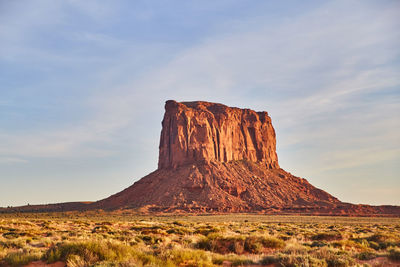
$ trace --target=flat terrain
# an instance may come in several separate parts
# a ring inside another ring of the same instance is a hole
[[[125,213],[106,213],[98,212],[72,213],[0,214],[0,266],[178,266],[369,266],[400,266],[400,218],[393,218],[286,216],[247,215],[242,214],[223,215],[187,216],[168,215],[160,216],[142,216]]]

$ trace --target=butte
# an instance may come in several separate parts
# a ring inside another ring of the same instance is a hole
[[[342,204],[339,200],[326,192],[311,185],[307,180],[294,176],[280,168],[276,151],[276,138],[275,131],[268,113],[226,106],[222,104],[199,101],[193,102],[178,102],[170,100],[165,103],[165,114],[163,119],[159,150],[158,169],[136,182],[128,188],[103,200],[93,203],[93,207],[106,210],[125,209],[136,209],[141,211],[154,212],[273,212],[289,211],[309,212],[334,209]]]
[[[236,212],[270,214],[295,214],[369,216],[400,216],[400,206],[381,206],[359,205],[342,202],[328,193],[311,185],[306,179],[297,177],[280,168],[276,151],[276,134],[267,112],[256,112],[252,110],[229,107],[222,104],[199,101],[191,102],[178,102],[170,100],[165,103],[165,114],[163,119],[159,150],[158,169],[136,182],[131,186],[120,192],[98,202],[75,202],[41,205],[31,205],[13,208],[0,208],[0,212],[30,212],[84,210],[131,210],[142,213],[227,213]]]

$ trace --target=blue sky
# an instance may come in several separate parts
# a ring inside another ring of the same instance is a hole
[[[156,168],[164,102],[170,98],[179,101],[202,100],[224,103],[228,105],[268,111],[277,133],[277,149],[281,167],[347,202],[371,204],[400,204],[400,21],[398,17],[400,6],[398,1],[223,1],[88,1],[68,0],[8,1],[0,1],[0,206],[102,199],[127,187]]]

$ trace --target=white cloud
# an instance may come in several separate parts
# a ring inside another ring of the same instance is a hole
[[[113,63],[94,69],[98,82],[91,84],[99,93],[85,101],[91,111],[88,119],[73,126],[15,136],[4,134],[0,136],[0,155],[18,157],[56,157],[82,155],[82,150],[88,156],[111,153],[108,149],[91,149],[86,145],[95,142],[111,144],[120,142],[115,135],[140,143],[150,136],[158,136],[159,123],[151,129],[143,127],[149,120],[160,122],[162,111],[161,105],[166,99],[216,101],[231,105],[269,111],[278,132],[278,147],[285,151],[280,158],[292,153],[294,160],[282,160],[305,176],[340,167],[352,168],[391,159],[397,155],[400,145],[397,137],[400,133],[398,99],[393,100],[389,97],[365,102],[370,94],[379,94],[386,89],[400,87],[399,66],[394,60],[399,58],[400,36],[400,23],[397,18],[399,7],[397,3],[387,4],[361,2],[333,1],[309,13],[272,23],[263,17],[237,22],[240,26],[238,31],[225,32],[207,37],[200,42],[162,60],[151,58],[155,63],[143,69],[139,68],[141,62],[133,60],[143,54],[149,57],[158,48],[153,46],[148,49],[140,48],[143,53],[134,54],[135,49],[130,50],[124,42],[99,33],[84,31],[73,34],[71,38],[83,39],[90,43],[124,49],[124,53],[115,53]],[[50,10],[45,9],[19,26],[12,25],[5,29],[4,38],[17,40],[30,29],[29,23]],[[71,1],[73,5],[97,20],[113,15],[100,6],[87,6],[80,1]],[[89,58],[62,59],[55,57],[54,61],[63,61],[66,66],[83,62]],[[44,57],[47,52],[38,51],[37,58]],[[295,151],[298,145],[303,146],[298,157]],[[313,162],[319,167],[307,165]],[[370,124],[370,118],[376,119]]]
[[[399,53],[392,50],[385,51],[378,46],[386,44],[400,43],[393,31],[385,31],[393,28],[395,12],[391,9],[375,10],[363,4],[357,4],[358,12],[343,7],[343,2],[335,2],[324,6],[314,12],[272,27],[258,18],[258,24],[251,20],[247,25],[259,25],[258,29],[251,29],[246,32],[226,33],[220,37],[216,36],[183,51],[168,63],[149,71],[141,77],[135,77],[116,88],[103,79],[102,84],[93,86],[113,89],[89,101],[96,108],[98,115],[92,116],[90,124],[116,125],[105,131],[109,134],[127,125],[135,115],[131,111],[135,107],[151,110],[152,106],[143,103],[158,103],[169,98],[188,99],[209,99],[240,106],[256,106],[260,109],[267,109],[279,118],[281,127],[289,128],[298,123],[292,119],[293,115],[301,119],[301,125],[320,113],[330,112],[347,107],[359,95],[380,90],[387,87],[400,86],[400,80],[397,76],[398,67],[394,65],[387,65],[389,60]],[[121,63],[108,66],[98,73],[100,79],[106,73],[126,72],[130,65],[120,58]],[[111,47],[119,42],[105,35],[90,33],[82,33],[83,37],[97,43],[111,42]],[[80,5],[76,6],[87,13],[90,8]],[[94,13],[101,17],[104,11],[94,9]],[[78,136],[86,136],[78,125]],[[336,18],[341,11],[340,20]],[[78,3],[72,0],[73,6]],[[375,19],[369,20],[372,15]],[[379,53],[370,55],[375,51]]]

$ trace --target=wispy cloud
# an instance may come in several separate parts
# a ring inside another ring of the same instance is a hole
[[[120,148],[122,143],[135,143],[144,150],[156,150],[164,101],[168,99],[216,101],[231,105],[269,111],[278,134],[278,146],[281,165],[305,177],[325,175],[327,171],[337,168],[347,168],[348,175],[361,170],[362,166],[396,159],[400,149],[399,96],[400,23],[397,18],[400,7],[397,2],[385,2],[333,1],[295,16],[270,18],[261,15],[251,18],[225,20],[220,29],[193,42],[179,44],[171,42],[134,42],[131,37],[88,27],[74,30],[63,28],[71,15],[65,11],[70,8],[102,26],[106,20],[115,22],[121,7],[105,6],[95,2],[70,1],[59,5],[50,0],[31,13],[26,8],[26,18],[20,22],[10,19],[0,27],[0,38],[7,40],[0,54],[0,60],[36,63],[38,68],[50,66],[39,62],[53,62],[58,69],[78,69],[71,77],[76,77],[78,81],[60,80],[75,87],[76,100],[82,107],[81,119],[44,129],[36,129],[21,133],[0,131],[0,157],[24,159],[31,157],[105,157],[114,153],[127,153]],[[43,49],[42,45],[32,46],[37,40],[30,32],[38,33],[52,23],[64,31],[63,40],[74,43],[74,49]],[[157,18],[157,14],[150,11],[137,19],[143,23]],[[141,162],[155,160],[153,152],[141,157]],[[329,191],[334,182],[325,178],[323,187]],[[393,202],[399,203],[400,199],[393,194]],[[360,191],[360,199],[366,199]]]
[[[20,158],[6,157],[0,157],[0,164],[8,164],[21,163],[25,163],[29,161]]]

